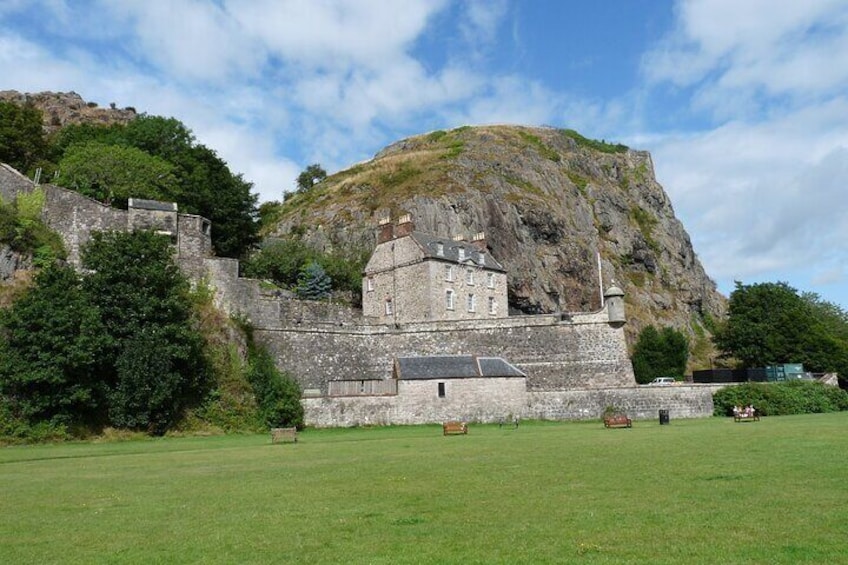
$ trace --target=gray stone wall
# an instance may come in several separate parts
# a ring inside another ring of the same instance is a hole
[[[298,325],[287,322],[285,326],[256,324],[255,337],[269,347],[279,366],[292,374],[305,389],[317,389],[326,394],[329,380],[367,379],[390,379],[394,357],[463,354],[503,357],[527,373],[527,390],[563,390],[577,388],[601,388],[636,385],[626,348],[623,331],[604,322],[585,322],[563,321],[556,315],[505,318],[483,321],[433,322],[395,326],[373,325],[356,325],[356,320],[318,323],[303,318]],[[606,313],[596,315],[601,320],[606,320]],[[276,314],[266,319],[272,322]]]
[[[303,400],[306,420],[311,426],[324,427],[367,425],[384,425],[396,423],[439,423],[450,420],[460,420],[479,423],[491,423],[512,415],[525,419],[552,420],[599,420],[607,406],[614,406],[635,420],[644,420],[646,425],[658,421],[659,409],[668,409],[672,426],[675,419],[709,417],[713,409],[712,394],[717,388],[711,386],[643,387],[547,392],[524,392],[520,379],[490,379],[488,383],[444,381],[450,386],[444,399],[438,398],[436,392],[437,381],[399,382],[399,394],[394,397],[307,398]],[[481,381],[486,379],[460,379],[459,381]],[[452,390],[456,397],[456,403],[450,400]]]
[[[398,381],[398,395],[387,397],[358,397],[308,398],[303,400],[309,425],[320,427],[367,425],[440,423],[451,420],[479,422],[496,422],[509,415],[518,415],[523,412],[526,393],[523,378],[470,378],[464,379]],[[439,381],[445,383],[446,395],[440,398],[437,389]]]
[[[45,203],[42,213],[42,218],[47,225],[61,236],[68,253],[68,261],[75,266],[80,266],[80,253],[94,231],[126,230],[128,223],[126,211],[113,208],[73,191],[51,185],[43,185],[42,188],[45,192]]]
[[[658,419],[658,410],[663,409],[669,410],[670,418],[694,418],[711,416],[713,412],[713,404],[712,395],[718,387],[698,385],[689,386],[643,387],[638,386],[597,390],[584,390],[528,392],[528,408],[525,413],[527,418],[543,420],[572,420],[600,418],[607,406],[611,406],[625,413],[633,419]]]
[[[16,195],[21,192],[25,193],[31,191],[33,187],[33,183],[26,177],[10,166],[0,162],[0,199],[3,203],[10,204],[15,201]]]
[[[95,231],[126,231],[132,229],[150,229],[167,232],[175,236],[177,262],[189,276],[196,280],[205,275],[203,259],[212,255],[210,221],[199,216],[177,213],[176,204],[172,204],[170,210],[131,208],[127,210],[116,209],[68,189],[49,184],[39,185],[45,196],[42,218],[46,225],[59,234],[68,252],[68,261],[79,268],[81,250]],[[0,164],[0,195],[4,202],[13,202],[19,193],[30,193],[36,186],[28,179],[6,164]]]

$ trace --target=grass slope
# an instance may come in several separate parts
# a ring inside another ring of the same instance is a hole
[[[306,431],[297,445],[271,445],[266,435],[146,440],[117,443],[18,447],[0,449],[0,477],[5,491],[0,501],[0,563],[162,562],[435,563],[847,563],[844,543],[848,528],[848,484],[844,479],[848,434],[848,413],[832,414],[765,418],[761,422],[736,424],[730,419],[673,420],[669,426],[637,421],[632,429],[605,430],[599,423],[528,423],[515,430],[473,425],[468,436],[442,437],[439,426]]]

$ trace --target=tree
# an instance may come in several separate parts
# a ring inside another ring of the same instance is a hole
[[[0,162],[4,162],[25,173],[31,172],[37,161],[46,158],[47,146],[42,125],[42,112],[30,105],[19,105],[8,102],[0,102]]]
[[[304,266],[299,275],[297,285],[295,291],[298,297],[309,300],[320,300],[326,298],[330,295],[332,288],[332,281],[321,265],[316,262],[311,262]]]
[[[843,309],[822,301],[815,295],[799,296],[796,290],[783,282],[747,285],[737,282],[729,301],[727,320],[715,332],[714,341],[724,357],[734,357],[742,367],[759,367],[779,363],[803,363],[806,369],[813,372],[838,372],[844,376],[848,370],[848,322]]]
[[[302,192],[307,190],[327,178],[327,172],[317,163],[308,166],[305,170],[301,172],[297,179],[298,192]]]
[[[0,395],[7,399],[17,416],[31,421],[50,420],[60,423],[90,423],[98,419],[96,415],[104,400],[104,391],[98,379],[102,366],[101,354],[110,340],[101,324],[98,310],[83,290],[78,276],[71,267],[49,266],[36,276],[33,287],[0,316]]]
[[[74,145],[69,148],[60,162],[60,174],[57,183],[105,203],[114,203],[125,207],[129,197],[172,200],[178,193],[177,182],[172,165],[139,149],[117,145],[109,145],[94,141],[79,145]]]
[[[688,358],[688,340],[683,333],[673,328],[666,327],[659,331],[651,324],[641,331],[632,356],[634,372],[637,382],[643,384],[647,383],[658,377],[669,377],[682,378],[685,372]]]
[[[199,402],[208,389],[208,373],[200,334],[192,324],[188,282],[173,261],[171,247],[168,239],[150,232],[97,232],[82,251],[82,265],[91,272],[83,279],[83,287],[98,307],[102,326],[112,342],[100,353],[108,363],[103,376],[109,399],[109,422],[116,426],[147,430],[152,433],[161,433],[175,422],[184,408]]]

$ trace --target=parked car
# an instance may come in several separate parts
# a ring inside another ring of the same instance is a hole
[[[675,384],[675,379],[670,377],[660,377],[656,378],[647,384],[650,386],[667,386]]]

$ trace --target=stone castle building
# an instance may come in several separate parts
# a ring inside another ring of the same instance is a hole
[[[416,232],[410,216],[406,214],[395,225],[389,219],[381,220],[375,249],[365,268],[362,301],[364,315],[381,323],[403,323],[425,321],[484,319],[502,317],[507,305],[507,284],[506,271],[488,252],[483,234],[477,234],[470,243],[461,238],[447,239]]]
[[[117,210],[59,186],[37,186],[6,165],[0,167],[0,198],[9,203],[21,193],[44,192],[43,220],[63,237],[71,262],[78,265],[80,250],[94,230],[152,229],[172,239],[178,264],[193,281],[203,280],[214,288],[217,305],[228,312],[245,318],[253,325],[255,339],[266,345],[280,367],[301,383],[307,424],[318,426],[433,423],[448,420],[495,422],[508,416],[539,419],[597,419],[606,407],[614,406],[637,418],[655,417],[659,408],[670,409],[673,417],[707,416],[713,412],[710,387],[637,387],[623,334],[625,318],[623,291],[614,286],[607,289],[605,306],[599,311],[509,317],[507,309],[507,272],[488,252],[482,233],[467,241],[416,232],[411,218],[380,222],[375,250],[363,274],[363,309],[331,303],[300,301],[265,288],[258,281],[239,277],[237,260],[212,256],[210,222],[202,217],[179,213],[176,204],[132,199],[128,210]]]

